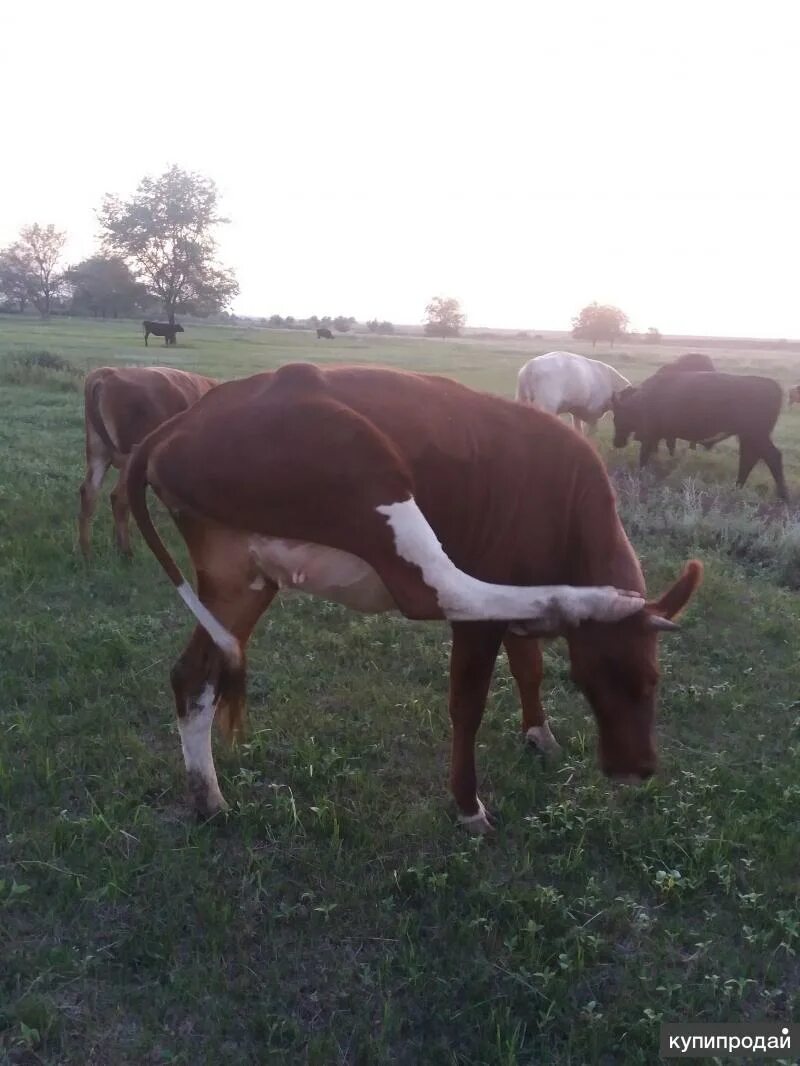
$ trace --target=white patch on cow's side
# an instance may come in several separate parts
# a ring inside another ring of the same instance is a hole
[[[477,797],[478,811],[473,815],[466,815],[459,813],[459,821],[470,833],[483,835],[493,832],[494,828],[490,822],[485,808],[481,800]]]
[[[434,532],[414,500],[378,506],[377,511],[386,516],[394,534],[397,553],[405,560],[419,567],[426,584],[435,591],[445,617],[454,621],[533,619],[550,626],[561,624],[577,624],[582,620],[618,621],[642,609],[645,601],[639,594],[623,592],[612,587],[535,586],[529,587],[492,584],[475,579],[457,568],[445,553]]]
[[[235,664],[241,660],[241,649],[238,641],[211,613],[202,603],[189,583],[185,581],[177,587],[178,593],[199,623],[206,631],[214,642]]]
[[[250,554],[254,563],[268,579],[282,589],[295,589],[323,599],[340,603],[352,609],[368,613],[378,613],[396,609],[396,604],[375,570],[363,560],[348,552],[307,542],[257,535],[253,535],[249,541]]]
[[[555,755],[561,752],[561,748],[552,733],[548,721],[541,726],[533,726],[528,728],[525,735],[525,740],[543,753]]]
[[[204,688],[198,700],[187,709],[186,714],[177,720],[186,769],[197,801],[206,813],[222,809],[226,806],[219,787],[213,760],[211,740],[211,730],[214,718],[216,702],[214,687],[209,682]]]
[[[260,591],[264,589],[266,585],[266,581],[262,575],[257,575],[254,579],[249,585],[249,588],[254,591]]]

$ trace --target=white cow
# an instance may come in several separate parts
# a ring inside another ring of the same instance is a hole
[[[582,431],[582,419],[592,431],[600,417],[611,408],[613,396],[632,384],[612,367],[602,362],[564,351],[555,351],[530,359],[519,372],[516,397],[517,401],[534,406],[541,410],[555,414],[571,413],[575,430]]]

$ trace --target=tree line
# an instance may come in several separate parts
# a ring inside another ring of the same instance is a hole
[[[219,213],[219,193],[213,180],[174,166],[158,177],[144,177],[128,200],[107,193],[96,213],[100,228],[99,247],[95,255],[67,267],[62,260],[67,235],[52,224],[23,226],[16,241],[0,250],[0,310],[24,312],[32,307],[44,318],[56,312],[99,317],[127,317],[161,307],[171,325],[179,312],[203,316],[223,312],[240,291],[234,272],[218,262],[216,232],[229,221]],[[627,333],[629,319],[618,307],[593,303],[584,307],[572,322],[575,339],[614,342]],[[425,308],[424,331],[428,337],[459,337],[466,319],[458,298],[436,295]],[[346,334],[357,322],[352,316],[295,318],[275,314],[260,323],[276,328],[326,328]],[[374,334],[392,334],[396,329],[390,321],[368,320],[367,329]],[[661,340],[660,332],[651,326],[645,338],[653,342]],[[225,314],[227,321],[238,321],[235,315]]]
[[[0,308],[25,312],[31,306],[44,318],[56,311],[105,317],[132,315],[159,306],[172,324],[177,313],[207,315],[225,308],[240,291],[233,271],[217,262],[216,229],[228,221],[218,213],[218,191],[212,180],[174,166],[158,177],[145,177],[129,200],[106,194],[96,214],[100,225],[100,245],[96,254],[75,265],[65,266],[62,257],[67,234],[51,224],[24,226],[15,242],[0,250]]]

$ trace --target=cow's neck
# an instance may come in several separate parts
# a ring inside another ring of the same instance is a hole
[[[619,518],[613,493],[609,485],[593,479],[582,486],[579,478],[575,494],[572,519],[573,530],[568,551],[569,580],[580,585],[612,585],[620,588],[645,592],[645,583],[640,564]]]

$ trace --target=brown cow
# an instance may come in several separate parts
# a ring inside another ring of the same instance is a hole
[[[218,382],[214,379],[170,368],[152,367],[118,368],[103,367],[92,370],[85,379],[85,429],[87,472],[80,490],[79,541],[84,558],[89,558],[91,543],[91,523],[97,496],[110,465],[122,471],[133,447],[162,422],[190,406]],[[121,473],[111,495],[117,548],[125,555],[129,555],[128,508],[123,478]]]
[[[450,711],[452,722],[452,788],[462,821],[475,833],[491,829],[476,790],[475,742],[499,646],[504,642],[523,697],[525,734],[533,741],[552,739],[539,699],[541,660],[535,635],[564,633],[569,643],[573,677],[588,697],[599,723],[601,765],[608,775],[645,778],[655,771],[654,723],[657,677],[656,636],[686,604],[700,579],[700,564],[694,562],[659,601],[645,603],[643,573],[619,520],[606,470],[591,444],[548,414],[471,390],[445,378],[367,367],[318,368],[296,364],[220,386],[189,410],[151,434],[134,453],[127,472],[131,510],[146,541],[199,623],[171,675],[183,751],[195,808],[206,816],[224,808],[212,757],[211,728],[215,713],[226,736],[238,732],[243,718],[246,644],[257,621],[281,587],[290,587],[370,613],[398,609],[408,618],[451,622]],[[185,580],[152,524],[145,498],[148,483],[169,508],[190,552],[197,576],[197,594]]]
[[[632,433],[641,442],[640,466],[644,466],[657,448],[660,439],[678,438],[698,442],[717,441],[733,435],[739,439],[739,467],[737,484],[741,487],[758,461],[763,459],[773,476],[779,498],[787,499],[781,454],[770,438],[782,406],[782,392],[778,383],[769,378],[751,375],[734,375],[718,372],[656,374],[638,387],[627,389],[614,399],[615,447],[624,447]]]
[[[710,357],[702,353],[686,353],[671,362],[660,367],[654,374],[658,375],[679,372],[690,372],[715,371],[716,367]],[[676,443],[675,438],[669,438],[666,442],[669,455],[674,458]],[[714,440],[702,442],[707,451],[713,447]],[[690,441],[689,446],[690,450],[696,450],[696,442]]]

